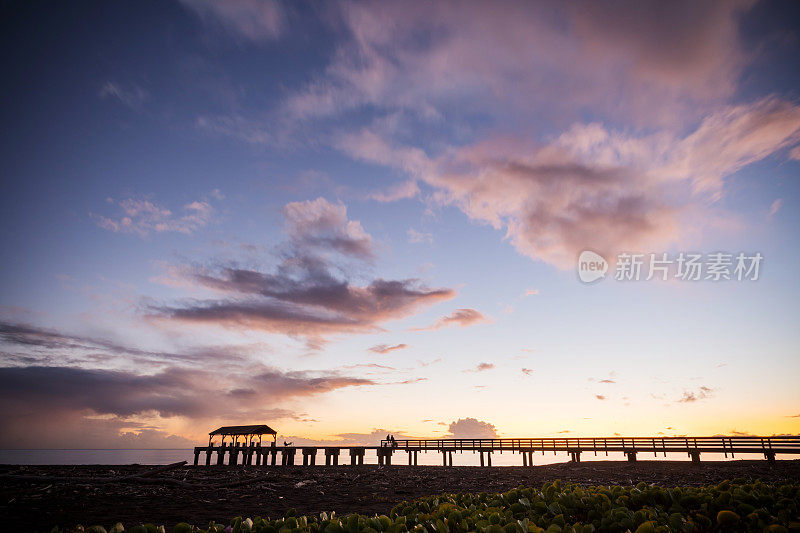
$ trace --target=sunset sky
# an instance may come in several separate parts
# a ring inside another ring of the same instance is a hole
[[[796,2],[302,2],[185,0],[66,3],[5,2],[0,19],[3,55],[0,226],[3,256],[0,294],[0,448],[179,448],[206,441],[209,430],[224,424],[266,423],[293,442],[372,443],[382,436],[570,436],[800,433],[800,5]],[[758,280],[655,280],[614,280],[615,259],[621,252],[677,256],[681,253],[763,255]],[[611,263],[606,278],[587,285],[577,278],[577,258],[582,250],[593,250]]]

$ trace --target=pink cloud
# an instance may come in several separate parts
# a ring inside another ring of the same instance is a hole
[[[768,218],[771,218],[775,216],[781,208],[783,204],[783,200],[781,199],[776,199],[771,205],[768,214]]]
[[[495,365],[491,363],[483,362],[478,364],[475,368],[465,370],[463,371],[468,373],[471,372],[482,372],[494,369]]]
[[[293,117],[306,118],[336,114],[367,104],[396,109],[408,109],[427,119],[441,118],[444,108],[481,103],[485,106],[505,105],[505,113],[529,113],[547,104],[553,111],[571,113],[585,105],[617,115],[627,112],[647,121],[674,122],[678,114],[699,100],[704,102],[733,95],[738,75],[751,58],[742,49],[738,32],[739,17],[752,2],[706,2],[701,5],[686,1],[671,5],[669,9],[650,3],[624,6],[625,17],[611,15],[620,11],[586,2],[572,4],[512,2],[500,10],[481,2],[422,4],[407,2],[342,4],[336,14],[352,39],[340,45],[324,74],[288,98],[283,106]],[[426,40],[412,39],[409,35],[430,35]]]
[[[394,351],[405,349],[410,346],[404,343],[394,345],[380,344],[369,348],[369,351],[382,355],[390,353]]]
[[[456,205],[471,218],[505,231],[506,238],[525,256],[569,269],[583,249],[592,249],[612,258],[621,250],[662,249],[685,238],[698,226],[697,219],[706,221],[703,227],[721,223],[710,206],[723,194],[726,178],[743,168],[800,141],[800,106],[772,97],[746,104],[724,107],[704,117],[693,131],[682,135],[666,130],[642,134],[622,133],[607,129],[601,124],[576,124],[546,145],[511,137],[497,138],[462,147],[453,147],[437,158],[424,156],[417,150],[400,146],[392,157],[392,141],[364,131],[349,138],[347,153],[364,160],[398,167],[419,175],[434,190],[430,198],[442,205]],[[399,164],[406,154],[413,154],[410,164]]]
[[[495,425],[472,417],[467,417],[450,423],[448,427],[449,434],[445,438],[497,438],[498,434]],[[440,423],[442,426],[447,424]]]
[[[467,327],[475,324],[489,322],[487,318],[475,309],[458,309],[451,313],[441,318],[429,326],[422,328],[413,328],[412,331],[417,331],[436,330],[451,326]]]

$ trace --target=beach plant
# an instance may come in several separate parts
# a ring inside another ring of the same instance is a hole
[[[465,493],[443,494],[401,502],[386,514],[371,516],[352,514],[341,516],[334,512],[300,517],[293,508],[276,520],[265,517],[246,518],[238,517],[225,524],[211,523],[203,527],[180,522],[170,530],[174,533],[406,533],[453,533],[473,531],[483,533],[589,533],[598,531],[642,533],[757,532],[800,532],[800,484],[751,482],[743,480],[727,481],[715,486],[666,488],[643,483],[633,486],[585,486],[557,481],[538,487],[522,487],[503,493]],[[120,523],[107,530],[100,526],[74,528],[68,531],[88,533],[119,533],[125,530]],[[126,531],[137,533],[167,533],[168,529],[146,524],[131,527]]]

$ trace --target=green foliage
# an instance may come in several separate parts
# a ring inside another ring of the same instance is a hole
[[[738,531],[767,532],[800,532],[800,483],[725,482],[717,486],[666,488],[640,483],[635,486],[582,486],[554,481],[539,488],[522,487],[500,494],[477,493],[436,495],[397,505],[388,514],[370,517],[354,514],[340,516],[335,513],[322,513],[318,516],[298,516],[294,509],[289,509],[281,519],[235,517],[228,525],[211,523],[205,528],[179,523],[171,530],[175,533],[418,533],[457,533],[474,531],[482,533],[592,533],[597,531],[647,533],[692,533]],[[164,527],[146,524],[129,527],[126,531],[134,533],[165,533]],[[102,526],[78,527],[70,531],[89,533],[106,533]],[[116,524],[107,531],[117,533],[124,531],[122,524]]]

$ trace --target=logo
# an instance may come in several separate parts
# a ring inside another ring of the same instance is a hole
[[[581,281],[585,283],[590,283],[605,277],[608,270],[608,263],[603,257],[596,253],[591,251],[586,250],[580,253],[578,260],[578,275]]]

